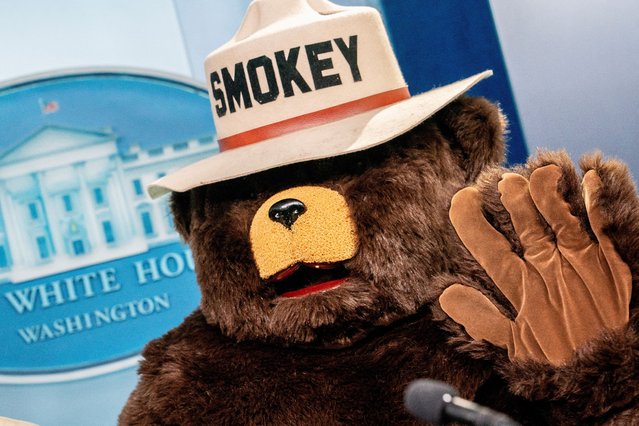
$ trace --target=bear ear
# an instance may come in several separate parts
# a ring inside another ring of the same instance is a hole
[[[506,131],[507,121],[498,106],[484,98],[463,97],[458,99],[436,114],[434,118],[442,135],[449,143],[451,148],[458,158],[461,166],[466,172],[466,181],[473,182],[484,167],[488,165],[504,162],[505,156],[504,135]]]
[[[171,196],[170,205],[176,230],[186,242],[188,241],[190,233],[191,217],[192,213],[191,204],[191,191],[183,193],[177,192],[173,192]]]

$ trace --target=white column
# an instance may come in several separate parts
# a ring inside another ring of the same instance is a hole
[[[18,230],[22,229],[16,215],[14,203],[3,182],[0,186],[0,203],[2,203],[2,209],[7,237],[10,254],[12,262],[12,269],[15,267],[22,267],[26,264],[28,246],[24,240],[25,233]]]
[[[154,228],[156,231],[156,238],[160,240],[166,239],[167,235],[166,226],[163,219],[164,211],[160,203],[157,200],[151,203],[152,214],[151,215]]]
[[[66,256],[64,249],[64,242],[60,232],[60,221],[57,214],[57,210],[54,205],[49,194],[45,192],[45,188],[42,184],[42,180],[43,172],[37,172],[32,175],[34,175],[39,193],[41,197],[44,216],[44,219],[46,223],[46,228],[48,229],[52,239],[53,253],[52,253],[55,257],[62,256],[62,257]]]
[[[85,173],[85,163],[75,165],[74,169],[78,177],[80,186],[79,197],[81,201],[83,214],[90,244],[92,248],[103,247],[105,246],[104,239],[97,221],[96,215],[88,186],[86,182]]]
[[[132,193],[126,185],[130,183],[125,179],[123,170],[119,161],[116,164],[116,169],[114,174],[117,189],[116,194],[123,204],[122,212],[123,212],[125,218],[125,222],[129,235],[136,236],[143,234],[137,224],[138,222],[135,206],[136,204],[130,195]]]
[[[114,219],[114,228],[116,231],[116,237],[119,243],[123,243],[129,241],[134,237],[133,230],[134,228],[131,224],[129,210],[133,208],[130,202],[127,204],[122,193],[122,189],[117,176],[117,172],[114,170],[108,179],[107,190],[107,197],[110,210]]]

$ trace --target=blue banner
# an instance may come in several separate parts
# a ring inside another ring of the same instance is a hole
[[[17,385],[44,385],[88,379],[125,370],[132,377],[144,344],[179,324],[200,302],[190,250],[181,243],[170,214],[167,197],[151,201],[144,190],[148,184],[165,174],[219,151],[211,118],[207,92],[197,84],[180,78],[136,72],[102,70],[93,72],[66,73],[12,82],[0,87],[0,251],[0,392],[0,414],[29,419],[30,400],[12,400]],[[124,399],[130,389],[119,389]],[[35,387],[30,394],[39,394]]]
[[[0,330],[0,338],[3,342],[0,359],[0,372],[8,382],[7,374],[40,374],[90,367],[137,355],[145,344],[168,328],[177,324],[196,307],[199,297],[193,271],[193,262],[189,249],[180,244],[174,243],[151,249],[144,253],[15,285],[7,284],[0,286],[2,309],[0,313],[0,320],[4,325]]]

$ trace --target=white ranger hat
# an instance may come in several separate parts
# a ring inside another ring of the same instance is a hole
[[[230,41],[210,54],[205,61],[209,92],[221,152],[161,178],[149,186],[149,194],[155,198],[172,191],[183,192],[196,187],[231,179],[295,163],[332,157],[364,150],[384,143],[414,128],[492,73],[487,71],[442,87],[411,97],[391,47],[379,13],[374,8],[338,6],[326,0],[254,0],[250,5],[240,29]]]

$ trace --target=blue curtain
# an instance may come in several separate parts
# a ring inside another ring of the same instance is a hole
[[[528,154],[498,37],[488,0],[382,0],[386,21],[400,65],[412,94],[420,93],[441,84],[449,83],[491,68],[494,72],[493,77],[483,81],[471,91],[472,95],[485,97],[500,104],[510,123],[508,139],[508,160],[511,164],[524,162]]]

